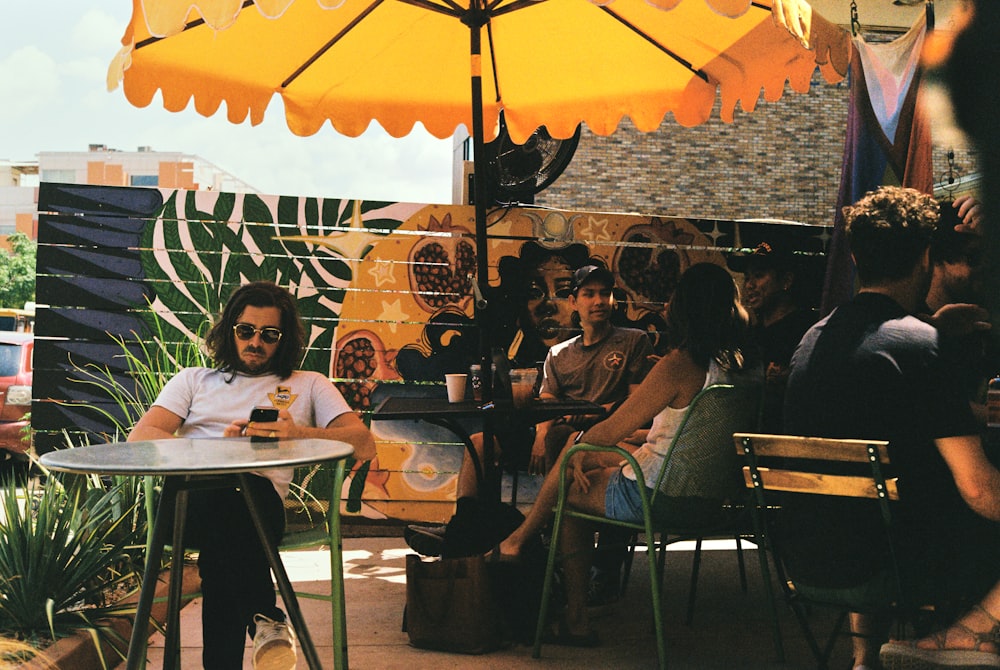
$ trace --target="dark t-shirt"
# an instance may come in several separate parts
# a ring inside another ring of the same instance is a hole
[[[792,355],[804,334],[818,320],[818,314],[815,310],[796,309],[770,325],[756,327],[752,333],[753,341],[759,350],[766,380],[764,388],[762,423],[762,432],[781,433],[783,404]]]
[[[937,329],[910,315],[890,297],[864,292],[807,331],[795,353],[785,399],[784,429],[791,434],[836,438],[886,439],[892,463],[890,475],[899,476],[900,503],[893,508],[901,559],[929,578],[962,546],[977,540],[966,536],[969,527],[981,527],[982,521],[964,504],[946,464],[935,445],[935,438],[977,434],[977,426],[953,368],[942,360]],[[804,582],[820,586],[844,586],[863,582],[885,565],[885,545],[877,511],[866,501],[802,497],[781,517],[791,572]]]

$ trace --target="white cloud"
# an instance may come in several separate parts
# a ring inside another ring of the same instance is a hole
[[[108,62],[120,46],[120,40],[125,30],[127,15],[124,20],[99,9],[86,10],[72,28],[71,37],[73,47],[81,52],[107,57]]]
[[[42,110],[47,106],[60,104],[60,82],[55,61],[35,46],[26,46],[13,51],[0,60],[0,91],[5,102],[0,108],[0,121],[4,124],[18,124],[29,123]]]
[[[281,100],[274,100],[261,126],[234,125],[226,121],[224,107],[211,118],[202,117],[190,107],[179,114],[164,111],[158,95],[147,108],[136,108],[127,102],[120,88],[109,94],[105,89],[105,74],[129,19],[130,5],[127,1],[74,0],[53,11],[49,2],[18,3],[5,10],[0,26],[0,95],[6,104],[0,106],[0,158],[29,160],[40,151],[85,151],[91,142],[127,151],[147,144],[155,150],[197,154],[266,193],[424,202],[450,202],[451,193],[451,141],[434,139],[420,127],[404,138],[394,139],[375,125],[359,138],[346,138],[327,125],[308,139],[295,136],[286,128]]]

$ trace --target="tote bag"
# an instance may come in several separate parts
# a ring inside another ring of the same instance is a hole
[[[493,596],[484,556],[480,555],[462,558],[452,558],[427,561],[414,553],[406,556],[407,595],[406,612],[406,628],[412,646],[423,648],[471,654],[480,654],[499,648],[502,641],[502,625]]]

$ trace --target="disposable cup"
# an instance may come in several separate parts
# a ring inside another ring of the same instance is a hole
[[[533,368],[527,368],[525,369],[514,369],[510,371],[511,388],[512,392],[513,402],[516,407],[522,407],[528,405],[534,397],[537,378],[537,369]]]
[[[464,400],[467,374],[445,374],[448,398],[449,402],[455,403]]]

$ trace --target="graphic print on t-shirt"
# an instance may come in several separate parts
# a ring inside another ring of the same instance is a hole
[[[299,395],[292,393],[290,387],[284,386],[278,386],[275,392],[267,394],[273,406],[282,409],[289,409]]]
[[[611,351],[605,357],[603,363],[605,369],[612,370],[618,370],[624,365],[625,359],[624,353],[620,351]]]

